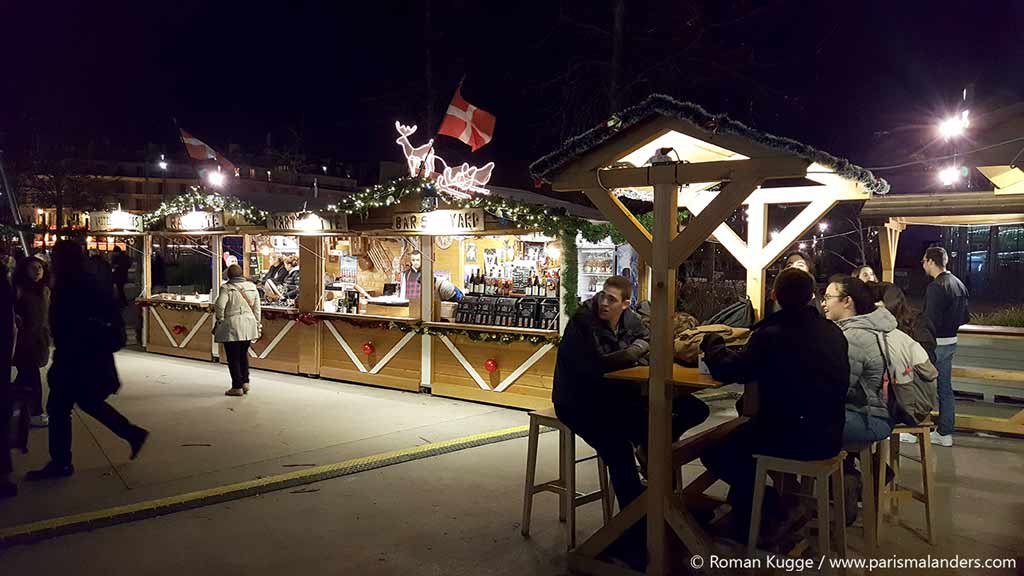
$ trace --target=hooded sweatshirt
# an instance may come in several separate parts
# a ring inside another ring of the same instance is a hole
[[[881,395],[882,383],[885,362],[882,353],[882,335],[895,331],[898,326],[897,320],[886,308],[880,307],[869,314],[859,315],[837,322],[847,339],[850,369],[850,383],[846,397],[847,409],[865,412],[872,416],[890,419],[888,408]]]

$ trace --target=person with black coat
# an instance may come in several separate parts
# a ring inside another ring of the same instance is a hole
[[[112,277],[113,283],[115,287],[119,305],[123,307],[127,306],[128,302],[125,289],[132,264],[131,258],[124,252],[120,246],[115,246],[111,257]]]
[[[52,260],[55,281],[50,310],[51,332],[55,348],[48,378],[50,391],[47,407],[50,416],[49,439],[50,461],[42,468],[28,473],[25,478],[30,481],[70,476],[75,472],[72,463],[72,409],[76,405],[130,444],[132,459],[136,458],[149,436],[149,431],[133,424],[106,401],[108,396],[117,392],[120,386],[113,353],[123,342],[123,325],[108,279],[101,279],[91,270],[81,245],[69,240],[61,240],[53,247]]]
[[[48,316],[50,300],[49,276],[46,264],[39,258],[34,256],[22,259],[17,265],[13,277],[16,296],[15,303],[16,324],[18,329],[14,357],[14,363],[17,369],[15,387],[28,399],[32,425],[36,427],[47,427],[48,418],[43,408],[43,395],[41,370],[48,363],[50,354],[50,338]]]
[[[14,292],[8,278],[6,262],[3,258],[0,262],[0,422],[4,426],[0,432],[0,498],[9,498],[17,495],[17,485],[10,478],[13,468],[10,450],[10,432],[7,428],[11,419],[14,402],[14,392],[10,377],[12,354],[15,336],[14,307]]]
[[[787,268],[776,279],[773,292],[781,310],[755,325],[747,344],[741,350],[730,350],[720,336],[711,333],[703,339],[701,347],[712,376],[718,381],[741,383],[757,382],[759,406],[751,420],[702,457],[703,465],[730,485],[728,499],[734,511],[733,536],[739,541],[746,541],[754,489],[755,463],[753,453],[798,460],[815,460],[835,457],[841,450],[845,417],[845,403],[850,375],[847,340],[839,326],[823,317],[809,304],[813,295],[814,278],[800,268]],[[766,499],[767,513],[770,518],[778,504],[778,496],[769,490]]]

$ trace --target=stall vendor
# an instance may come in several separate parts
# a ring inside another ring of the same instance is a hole
[[[287,274],[284,280],[283,292],[286,299],[293,300],[297,299],[299,294],[300,282],[299,257],[293,255],[286,258],[285,263]]]
[[[410,267],[402,274],[401,278],[400,297],[409,301],[418,300],[421,295],[421,270],[422,258],[420,250],[413,250],[410,255]]]

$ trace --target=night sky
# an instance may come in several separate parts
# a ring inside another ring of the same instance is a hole
[[[473,155],[455,140],[443,139],[438,149],[451,160],[498,161],[495,183],[528,186],[527,165],[569,137],[605,120],[610,113],[613,1],[467,2],[436,0],[424,0],[379,2],[237,2],[8,2],[2,24],[0,142],[11,155],[26,150],[31,142],[87,144],[138,150],[145,141],[175,146],[172,116],[197,136],[224,150],[231,141],[256,152],[270,133],[274,144],[341,161],[398,160],[393,122],[419,123],[424,140],[429,107],[435,129],[458,81],[464,77],[465,99],[497,115],[495,141]],[[974,83],[976,111],[1024,98],[1024,1],[946,2],[760,2],[725,0],[702,2],[626,2],[618,102],[625,107],[654,91],[689,100],[776,134],[793,137],[866,166],[895,163],[920,150],[934,138],[934,122],[954,106],[964,85]],[[426,82],[429,45],[433,100]]]

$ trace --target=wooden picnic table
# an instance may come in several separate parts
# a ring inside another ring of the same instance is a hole
[[[648,509],[646,490],[642,495],[612,518],[600,529],[569,554],[570,568],[591,573],[618,574],[636,574],[598,561],[597,557],[631,526],[645,517]],[[711,471],[707,470],[684,487],[677,487],[675,493],[666,498],[666,519],[673,529],[688,536],[686,540],[699,544],[701,552],[711,550],[708,536],[689,511],[682,497],[700,495],[718,480]],[[721,442],[724,438],[749,421],[749,417],[741,415],[711,428],[672,443],[672,467],[678,474],[681,467],[701,457],[705,451]],[[697,368],[691,368],[674,363],[671,380],[667,382],[678,390],[693,392],[718,388],[727,383],[715,380],[710,374],[701,374]],[[637,366],[608,373],[604,376],[609,379],[646,384],[650,377],[650,366]],[[756,399],[756,387],[748,385],[745,396]]]

